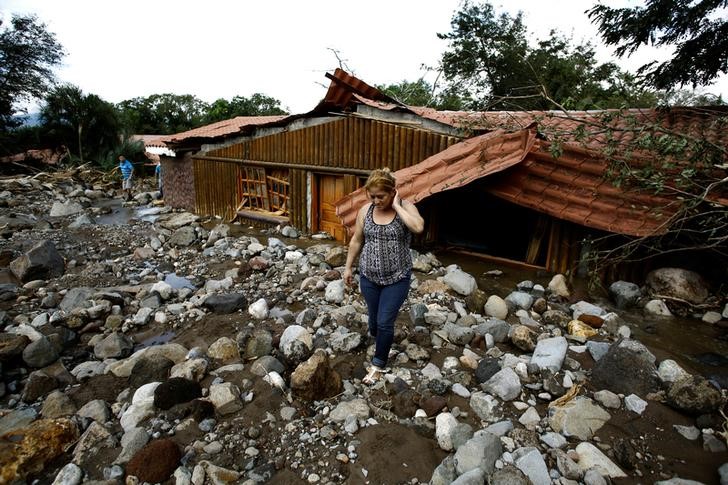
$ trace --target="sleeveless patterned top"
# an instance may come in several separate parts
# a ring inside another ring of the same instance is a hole
[[[359,262],[359,271],[369,280],[380,285],[387,285],[392,284],[404,278],[411,272],[412,264],[410,249],[411,233],[396,212],[394,218],[389,224],[378,224],[374,222],[373,217],[374,204],[372,204],[366,214],[363,227],[364,242]]]

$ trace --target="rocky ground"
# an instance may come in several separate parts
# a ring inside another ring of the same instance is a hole
[[[78,172],[74,178],[44,175],[0,179],[0,441],[0,483],[210,483],[382,483],[483,484],[728,483],[725,396],[718,382],[690,374],[671,359],[659,359],[636,339],[619,314],[585,301],[574,301],[561,274],[543,281],[523,281],[506,294],[484,294],[473,276],[456,266],[443,267],[432,254],[416,254],[412,289],[399,318],[388,373],[371,388],[360,383],[373,348],[366,334],[366,310],[359,292],[344,287],[341,275],[347,249],[330,242],[300,239],[290,227],[277,234],[244,234],[236,227],[153,206],[145,212],[158,218],[153,222],[134,220],[115,226],[95,223],[114,195],[110,187]],[[693,303],[705,325],[722,325],[728,317],[725,301],[709,293],[696,274],[665,268],[650,275],[644,289],[623,281],[609,288],[614,306],[664,314],[674,302]],[[130,206],[152,204],[153,194],[143,193]]]

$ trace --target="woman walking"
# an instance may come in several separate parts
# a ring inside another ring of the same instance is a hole
[[[368,308],[368,333],[375,338],[375,353],[363,382],[370,385],[376,382],[383,373],[393,341],[395,320],[409,290],[412,265],[410,250],[411,233],[420,234],[424,228],[424,221],[415,205],[400,198],[395,188],[396,180],[388,168],[372,171],[365,186],[371,202],[363,206],[358,213],[354,233],[350,242],[343,279],[348,286],[353,284],[353,262],[361,251],[359,262],[360,288]]]

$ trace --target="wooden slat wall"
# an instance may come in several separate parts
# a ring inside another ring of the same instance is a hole
[[[216,162],[200,159],[193,159],[193,167],[196,199],[195,203],[196,213],[221,217],[227,222],[234,218],[240,198],[238,184],[240,165],[233,163]]]
[[[295,228],[307,228],[307,187],[306,172],[302,170],[293,169],[289,171],[290,191],[290,213],[291,223]]]
[[[329,123],[263,137],[207,152],[208,156],[236,159],[336,167],[371,170],[387,166],[394,171],[417,163],[461,140],[460,139],[384,122],[358,118],[346,117]]]

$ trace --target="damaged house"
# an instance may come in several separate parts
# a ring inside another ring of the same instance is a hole
[[[162,157],[166,204],[206,215],[216,215],[228,221],[239,219],[260,225],[290,224],[303,233],[326,232],[341,242],[347,241],[360,206],[367,201],[362,187],[370,170],[387,166],[395,172],[401,197],[416,203],[428,224],[419,244],[460,248],[523,265],[566,274],[575,270],[586,249],[585,241],[610,233],[635,238],[664,233],[666,221],[680,208],[680,200],[676,196],[616,187],[607,177],[610,167],[604,148],[624,147],[639,135],[640,127],[655,123],[678,132],[694,132],[725,148],[725,130],[715,129],[715,113],[676,108],[669,110],[622,110],[614,117],[599,112],[451,112],[404,105],[338,68],[334,74],[326,74],[331,83],[324,99],[309,113],[285,116],[240,117],[170,136],[166,142],[177,157]],[[728,197],[719,192],[712,202],[725,207]],[[641,273],[645,265],[633,266],[630,271]]]

